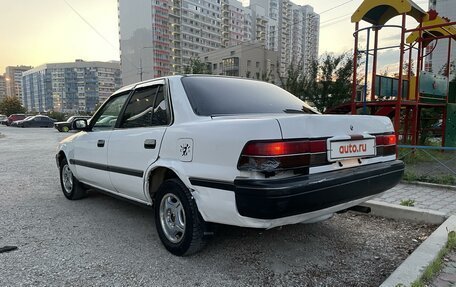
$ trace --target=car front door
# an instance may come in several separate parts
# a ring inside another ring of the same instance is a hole
[[[147,201],[147,197],[144,191],[144,179],[146,169],[158,158],[161,142],[167,127],[171,121],[171,116],[165,82],[162,79],[136,88],[130,99],[120,120],[118,127],[112,133],[109,140],[108,157],[109,174],[113,185],[116,190],[123,195],[129,198],[140,201]]]
[[[93,118],[90,124],[90,131],[83,131],[74,144],[74,154],[70,162],[76,165],[77,176],[79,180],[94,187],[108,191],[115,192],[108,175],[107,157],[108,149],[108,140],[124,105],[128,97],[129,93],[124,93],[110,98]]]
[[[33,120],[31,126],[34,127],[41,127],[42,122],[42,118],[38,116],[36,116]]]

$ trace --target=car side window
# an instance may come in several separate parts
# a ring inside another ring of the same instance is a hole
[[[128,93],[123,95],[119,96],[112,99],[105,105],[104,105],[102,110],[95,122],[92,128],[94,130],[109,130],[114,128],[118,117],[128,97]]]
[[[164,90],[162,85],[159,90],[155,99],[153,116],[152,119],[152,125],[158,126],[161,125],[167,125],[169,124],[169,120],[168,105],[166,100]]]
[[[122,117],[122,121],[119,127],[123,128],[152,127],[150,126],[165,125],[168,123],[167,117],[165,96],[164,95],[164,85],[155,85],[155,86],[139,89],[135,91],[128,104]]]

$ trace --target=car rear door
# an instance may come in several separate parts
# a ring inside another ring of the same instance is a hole
[[[70,163],[76,166],[77,175],[79,180],[94,187],[113,192],[115,192],[108,175],[107,155],[108,153],[108,141],[115,126],[117,119],[121,112],[124,105],[128,98],[129,92],[111,97],[94,117],[90,124],[91,130],[87,132],[82,132],[74,142],[74,153],[72,158],[70,158]]]
[[[166,86],[164,80],[160,80],[137,87],[131,96],[120,120],[119,127],[114,130],[111,135],[109,140],[108,157],[109,175],[114,188],[120,193],[129,198],[141,201],[147,201],[147,197],[144,191],[144,179],[146,169],[158,158],[161,142],[165,132],[171,121],[171,116]]]

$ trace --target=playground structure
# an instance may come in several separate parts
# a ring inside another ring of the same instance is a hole
[[[442,146],[456,146],[456,83],[450,83],[451,57],[452,40],[456,40],[456,23],[441,17],[434,11],[425,12],[411,0],[364,0],[352,16],[351,21],[355,23],[354,42],[354,66],[352,95],[350,104],[339,107],[332,112],[358,114],[358,113],[388,116],[392,118],[397,137],[403,143],[418,144],[423,132],[420,122],[423,111],[432,110],[440,116],[434,120],[442,125],[436,127],[442,137]],[[432,53],[437,41],[448,41],[448,55],[444,75],[439,75],[434,71],[424,71],[425,59]],[[398,73],[393,77],[377,75],[378,52],[383,50],[399,48],[399,60]],[[382,28],[392,28],[400,30],[400,42],[397,46],[379,47],[379,34]],[[357,67],[360,56],[365,56],[364,69],[364,80],[363,91],[359,94],[358,75]],[[406,29],[406,16],[412,17],[419,23],[417,28]],[[365,49],[359,49],[360,33],[366,33],[366,44]],[[401,25],[386,25],[387,22],[397,16],[401,17]],[[366,22],[369,26],[360,28],[360,21]],[[370,48],[371,38],[373,32],[373,48]]]

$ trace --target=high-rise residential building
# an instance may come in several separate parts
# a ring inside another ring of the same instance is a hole
[[[183,73],[193,58],[199,57],[200,54],[245,43],[260,43],[267,49],[279,52],[278,64],[281,74],[285,74],[288,67],[291,63],[297,63],[302,60],[305,70],[308,66],[308,62],[318,58],[319,15],[314,12],[311,6],[301,6],[294,4],[288,0],[250,0],[250,7],[244,7],[239,0],[140,0],[133,1],[124,0],[118,0],[119,30],[122,78],[125,85],[147,79],[172,74]]]
[[[6,96],[6,84],[5,77],[6,76],[0,75],[0,102],[3,101]]]
[[[242,3],[236,0],[223,0],[222,3],[221,24],[222,30],[222,47],[226,47],[235,46],[247,40],[244,37],[245,15],[245,9],[242,5]]]
[[[32,69],[32,67],[30,66],[7,66],[5,71],[6,91],[6,95],[9,96],[13,96],[17,97],[22,101],[23,97],[21,88],[21,84],[22,74],[26,71]]]
[[[318,59],[319,39],[319,33],[320,19],[319,15],[315,13],[313,7],[307,5],[303,6],[293,5],[293,23],[300,23],[296,25],[293,25],[292,32],[292,40],[291,44],[292,50],[292,57],[291,62],[297,61],[301,61],[305,72],[308,72],[313,62]]]
[[[118,0],[121,61],[122,77],[125,84],[132,83],[140,80],[172,74],[181,73],[184,67],[189,64],[191,58],[195,58],[201,53],[211,51],[221,47],[221,0],[140,0],[136,1]]]
[[[76,60],[75,62],[46,64],[37,67],[23,73],[22,81],[23,99],[23,106],[31,111],[43,112],[51,110],[61,112],[76,112],[80,111],[89,112],[93,111],[96,105],[104,101],[116,90],[122,86],[120,74],[120,67],[119,62],[88,62],[80,60]]]
[[[426,70],[436,73],[444,74],[445,72],[448,56],[448,39],[440,39],[440,40],[432,42],[427,48],[429,52],[432,51],[426,58]],[[456,21],[456,0],[429,0],[429,9],[435,10],[438,14],[438,16],[447,18],[451,21]],[[456,64],[456,46],[453,40],[450,41],[453,41],[451,49],[450,62],[451,60],[455,66]],[[456,75],[456,71],[452,70],[452,75]]]
[[[314,12],[313,7],[308,5],[302,6],[295,4],[288,0],[251,0],[250,3],[256,7],[263,7],[270,20],[269,20],[267,48],[279,52],[279,68],[281,75],[285,74],[290,64],[301,62],[305,73],[307,72],[312,62],[318,59],[319,36],[320,16]]]

